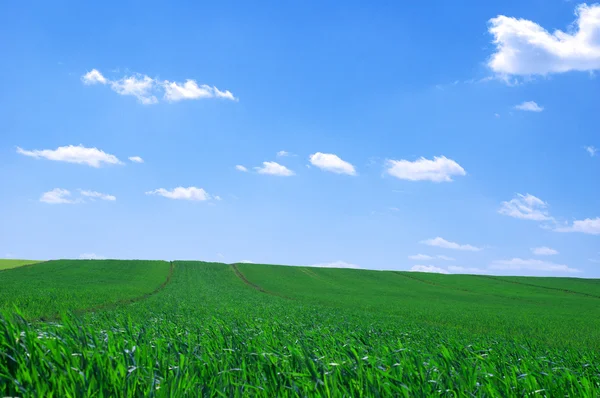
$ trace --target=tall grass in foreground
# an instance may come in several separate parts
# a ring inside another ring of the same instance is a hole
[[[467,328],[437,326],[397,313],[340,305],[323,305],[294,297],[288,298],[262,293],[241,281],[229,266],[217,264],[177,263],[171,284],[146,300],[123,307],[76,316],[65,315],[54,323],[30,323],[17,314],[7,312],[0,316],[0,396],[117,396],[121,397],[156,396],[381,396],[448,396],[509,396],[586,397],[600,395],[600,353],[586,345],[550,346],[533,335],[512,337],[507,333],[469,333]]]

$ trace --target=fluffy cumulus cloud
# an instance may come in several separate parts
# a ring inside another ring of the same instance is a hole
[[[523,111],[536,112],[541,112],[545,109],[544,108],[533,101],[527,101],[515,106],[515,109]]]
[[[91,200],[96,199],[104,200],[109,201],[116,201],[116,197],[112,195],[102,193],[94,191],[86,190],[80,190],[80,192],[82,196],[90,198]]]
[[[245,166],[241,165],[237,165],[235,166],[236,170],[243,172],[247,172],[248,170]]]
[[[547,208],[548,206],[546,202],[530,194],[517,194],[514,198],[509,201],[502,202],[500,209],[498,211],[500,214],[516,218],[529,220],[540,221],[552,220],[548,213]]]
[[[53,189],[53,190],[43,193],[39,200],[42,202],[50,204],[72,204],[77,202],[71,198],[71,193],[69,190],[58,188]]]
[[[108,81],[98,70],[94,69],[91,71],[82,76],[82,80],[84,84],[88,85],[97,84],[106,84]]]
[[[333,261],[335,262],[323,263],[309,265],[310,267],[331,268],[343,268],[357,269],[361,268],[357,265],[349,263],[342,261]]]
[[[255,171],[256,169],[259,174],[273,175],[278,176],[292,176],[296,173],[284,166],[275,162],[264,161],[262,167],[255,167]]]
[[[422,254],[418,254],[414,255],[411,255],[407,257],[412,260],[422,261],[439,259],[447,261],[454,261],[454,258],[448,256],[440,255],[433,256]]]
[[[592,71],[600,69],[600,5],[596,4],[589,6],[583,3],[575,9],[576,20],[567,32],[557,30],[551,33],[535,22],[528,20],[500,15],[490,20],[488,29],[493,38],[495,51],[488,62],[488,66],[495,72],[501,75],[543,75],[573,71]]]
[[[442,156],[436,157],[432,160],[422,157],[416,161],[402,160],[388,160],[386,172],[390,175],[400,179],[414,181],[452,182],[452,176],[462,176],[466,175],[466,171],[458,163],[451,159]]]
[[[431,265],[415,265],[409,270],[412,272],[420,272],[433,273],[448,274],[449,272],[445,269]]]
[[[426,240],[419,242],[425,244],[431,246],[449,249],[467,251],[479,251],[483,248],[476,247],[469,244],[459,244],[454,242],[448,241],[440,237],[435,238]]]
[[[144,163],[144,161],[141,157],[137,156],[133,156],[128,158],[131,162],[138,163]]]
[[[104,85],[108,84],[112,90],[121,95],[132,96],[136,97],[141,104],[148,105],[158,103],[161,95],[163,99],[169,102],[175,102],[183,100],[189,100],[213,98],[217,98],[226,99],[234,101],[238,100],[229,90],[221,91],[217,87],[204,84],[198,85],[196,81],[188,78],[184,83],[173,82],[167,80],[161,81],[142,74],[137,73],[117,79],[112,80],[105,77],[102,73],[94,69],[81,77],[83,83],[87,85],[102,84]]]
[[[593,219],[589,218],[582,220],[575,220],[571,225],[564,227],[559,227],[554,230],[560,232],[576,232],[588,234],[593,235],[600,235],[600,216]]]
[[[598,149],[596,147],[592,146],[587,146],[583,148],[588,152],[589,155],[593,157],[597,155]]]
[[[276,155],[278,157],[285,157],[290,156],[290,153],[284,150],[280,150],[282,151],[278,151]]]
[[[547,247],[543,246],[544,247],[539,247],[531,248],[531,252],[535,255],[542,256],[555,255],[559,253],[558,251],[552,248]]]
[[[17,153],[27,156],[37,158],[44,158],[49,160],[66,162],[71,163],[84,164],[89,166],[98,168],[103,164],[123,164],[115,155],[108,154],[103,151],[96,148],[88,148],[81,145],[78,146],[71,145],[60,147],[54,150],[47,149],[43,150],[25,150],[17,146]]]
[[[356,175],[355,169],[353,165],[343,160],[335,154],[330,154],[318,152],[310,155],[309,159],[311,164],[323,170],[339,174]]]
[[[490,269],[499,270],[507,270],[514,271],[519,270],[534,271],[551,272],[574,273],[582,272],[580,270],[564,265],[536,259],[528,259],[514,258],[509,260],[498,260],[491,263],[489,267]]]
[[[177,187],[169,191],[168,189],[161,188],[151,191],[146,192],[147,195],[157,195],[172,199],[195,201],[206,201],[211,199],[211,197],[204,189],[195,187]]]

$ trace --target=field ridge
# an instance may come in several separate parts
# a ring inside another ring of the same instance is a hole
[[[515,284],[525,286],[540,288],[550,290],[557,291],[565,293],[585,296],[593,298],[600,299],[600,296],[595,295],[587,293],[566,289],[557,288],[529,283],[509,280],[504,279],[501,277],[496,276],[480,275],[473,275],[482,278],[490,279],[507,283]]]
[[[254,283],[247,279],[244,274],[240,271],[236,264],[234,263],[235,264],[230,264],[231,267],[234,272],[238,278],[242,280],[245,284],[262,293],[291,300],[293,300],[294,299],[279,294],[274,292],[269,291]]]

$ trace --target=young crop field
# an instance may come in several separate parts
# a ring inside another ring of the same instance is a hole
[[[197,262],[123,261],[89,261],[59,260],[0,272],[0,396],[117,396],[122,397],[161,396],[336,396],[392,396],[497,397],[502,396],[591,397],[600,395],[600,282],[595,280],[489,277],[243,264],[233,265]]]
[[[9,269],[19,267],[21,266],[34,264],[40,262],[38,261],[33,260],[11,259],[0,259],[0,271],[5,269]]]

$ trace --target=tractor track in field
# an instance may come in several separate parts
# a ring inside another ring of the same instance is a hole
[[[256,290],[262,293],[282,298],[290,300],[295,300],[292,298],[288,297],[266,290],[260,286],[255,284],[247,279],[239,269],[237,264],[230,264],[230,266],[236,275],[242,282]]]
[[[145,300],[157,294],[165,288],[171,281],[175,266],[171,260],[170,265],[166,280],[153,291],[140,296],[121,300],[92,307],[71,311],[73,314],[80,315],[94,312],[102,310],[113,309],[121,306],[128,305]],[[59,319],[59,314],[47,317],[41,317],[34,320],[35,321],[40,321],[44,322],[49,321],[54,321]]]
[[[593,298],[600,299],[600,296],[595,295],[566,289],[555,288],[522,282],[507,280],[500,277],[492,277],[485,275],[474,275],[481,278],[490,279],[507,283],[525,286],[540,288],[550,290],[557,291],[565,293],[570,294],[580,295]]]

